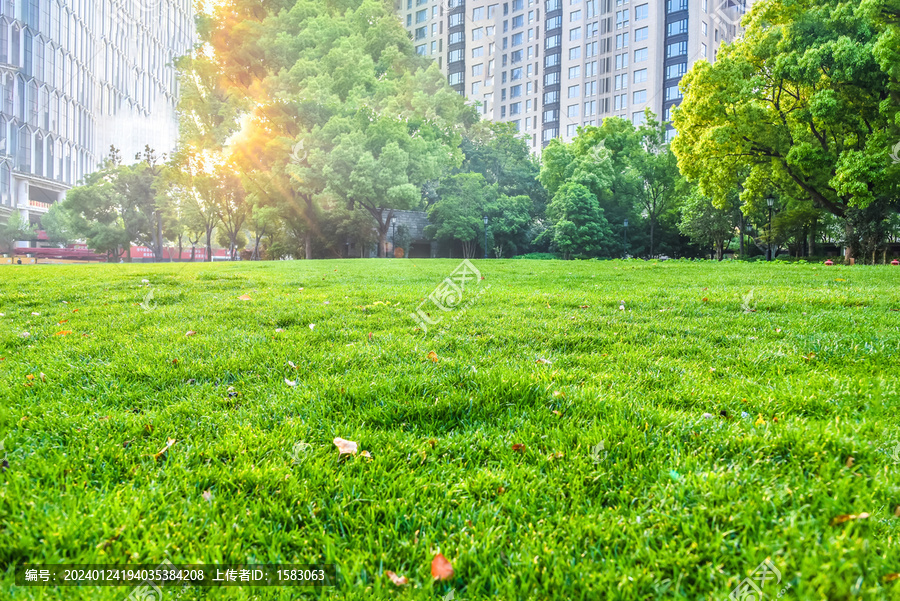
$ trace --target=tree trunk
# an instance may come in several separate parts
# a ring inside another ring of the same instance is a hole
[[[154,248],[154,252],[157,263],[163,261],[163,239],[162,232],[161,215],[159,211],[156,211],[157,222],[156,225],[156,248]]]
[[[195,256],[196,246],[193,244],[192,243],[191,250],[191,254],[190,261],[193,262],[195,261]]]
[[[304,235],[304,239],[305,255],[306,260],[312,260],[311,236],[311,232],[307,230]]]
[[[744,240],[744,217],[743,213],[739,208],[739,243],[740,245],[739,252],[742,259],[744,258],[745,247]]]
[[[651,216],[650,221],[650,226],[649,257],[652,260],[654,257],[654,246],[655,224],[655,218]]]
[[[207,255],[206,260],[208,262],[212,262],[212,258],[211,237],[213,228],[209,226],[206,230],[206,251]]]

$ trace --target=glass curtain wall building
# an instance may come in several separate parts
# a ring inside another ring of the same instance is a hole
[[[191,0],[0,0],[0,220],[17,211],[35,225],[52,204],[64,198],[65,191],[97,168],[109,154],[110,145],[115,145],[127,162],[148,145],[159,154],[173,150],[177,137],[176,103],[178,92],[174,59],[188,52],[193,42],[193,10]]]

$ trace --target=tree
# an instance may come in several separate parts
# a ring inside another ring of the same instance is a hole
[[[678,168],[677,160],[666,141],[666,125],[656,120],[652,112],[648,108],[645,112],[646,122],[636,132],[639,142],[631,148],[628,158],[629,164],[625,175],[634,182],[627,187],[632,191],[638,208],[649,224],[649,243],[648,256],[652,258],[656,256],[656,232],[661,216],[679,204],[686,191],[686,185]]]
[[[551,239],[553,245],[566,259],[595,257],[603,254],[604,246],[608,245],[612,233],[594,194],[584,185],[573,182],[564,183],[556,192],[548,208],[548,217],[553,220],[553,225],[543,234]]]
[[[512,197],[501,194],[495,202],[486,204],[486,214],[489,219],[489,236],[492,240],[492,244],[496,257],[500,258],[506,253],[514,255],[529,242],[529,233],[532,222],[533,199],[528,196],[522,195]]]
[[[76,238],[69,215],[60,203],[53,203],[47,213],[41,216],[41,228],[45,231],[49,243],[56,246],[65,246]]]
[[[726,245],[733,237],[735,230],[734,214],[732,207],[720,208],[714,205],[711,200],[695,190],[684,201],[679,229],[695,243],[705,247],[714,249],[716,260],[722,261]]]
[[[484,217],[489,206],[497,200],[497,185],[487,185],[484,176],[478,173],[462,173],[446,178],[439,191],[440,200],[429,208],[428,213],[430,224],[425,229],[426,235],[443,242],[460,242],[465,259],[475,257],[475,252],[484,235]]]
[[[16,242],[31,239],[35,236],[35,229],[21,215],[18,211],[13,211],[8,218],[6,224],[0,224],[0,250],[6,253],[13,253],[15,248]]]
[[[740,184],[742,201],[751,209],[773,191],[786,198],[806,200],[844,220],[849,256],[859,256],[862,232],[871,224],[883,221],[886,210],[896,210],[900,189],[900,165],[892,164],[888,155],[900,127],[900,95],[896,25],[890,23],[889,3],[882,0],[849,4],[836,0],[772,0],[756,3],[744,23],[747,27],[742,39],[719,50],[715,65],[698,60],[681,81],[685,96],[673,119],[679,134],[672,144],[681,169],[718,206],[726,206],[728,193]]]
[[[252,203],[248,208],[247,226],[253,235],[253,251],[251,256],[251,260],[261,260],[260,247],[261,242],[264,237],[273,235],[280,226],[280,222],[277,209],[273,207],[260,205],[259,203]]]

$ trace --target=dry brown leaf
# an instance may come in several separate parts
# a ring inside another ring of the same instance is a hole
[[[245,294],[241,296],[240,295],[239,300],[245,301],[249,301],[253,299],[247,294]]]
[[[536,363],[541,364],[549,364],[553,363],[551,361],[544,358],[538,358],[536,361]]]
[[[62,330],[55,333],[54,336],[65,336],[71,334],[72,334],[72,330]]]
[[[154,455],[154,459],[158,460],[162,455],[166,453],[168,449],[176,443],[176,439],[172,438],[168,438],[165,446],[158,452]]]
[[[34,380],[35,378],[36,377],[32,374],[28,374],[27,376],[26,374],[26,379],[30,381]]]
[[[548,459],[552,461],[552,460],[561,459],[565,456],[563,452],[558,452],[552,454],[548,456]]]
[[[192,330],[190,330],[186,332],[185,336],[188,337],[196,335],[196,332]]]
[[[831,525],[838,525],[850,521],[867,519],[871,515],[864,512],[857,515],[855,514],[845,514],[839,515],[832,519]]]
[[[338,437],[333,440],[333,443],[336,445],[340,452],[340,456],[347,454],[357,454],[358,446],[356,442],[351,441]]]
[[[853,467],[855,461],[854,457],[850,456],[846,461],[846,466],[848,469]]]
[[[524,444],[516,443],[511,447],[514,452],[517,452],[524,453],[526,449],[526,447]]]
[[[427,356],[431,361],[435,363],[439,361],[439,358],[435,351],[430,351]]]
[[[892,574],[887,574],[884,578],[884,582],[889,582],[900,579],[900,573],[890,573]]]
[[[398,586],[402,586],[408,584],[408,580],[407,577],[398,575],[392,571],[385,571],[386,576],[387,575],[394,585]]]
[[[894,515],[898,517],[900,517],[900,505],[898,505],[895,509]]]
[[[370,460],[372,460],[372,455],[367,450],[363,450],[360,454],[361,457],[364,457]]]
[[[454,571],[451,563],[439,552],[434,558],[431,565],[431,572],[433,577],[438,580],[446,580],[452,578],[454,574]]]

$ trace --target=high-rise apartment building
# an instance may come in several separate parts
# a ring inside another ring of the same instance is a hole
[[[188,52],[194,39],[192,0],[0,0],[0,220],[15,211],[36,224],[52,203],[63,199],[65,191],[97,168],[114,144],[128,162],[147,145],[161,153],[170,151],[177,141],[175,58]]]
[[[567,141],[575,137],[579,126],[598,125],[605,116],[619,116],[641,124],[646,107],[666,121],[681,98],[677,83],[696,60],[713,61],[720,45],[733,40],[739,33],[739,21],[751,0],[443,0],[405,0],[406,11],[400,10],[414,41],[436,30],[436,53],[429,54],[430,44],[421,53],[438,59],[452,86],[471,101],[479,103],[485,119],[514,122],[529,139],[532,150],[538,153],[551,139],[559,137]],[[430,20],[425,31],[416,28],[416,1]],[[447,52],[440,52],[442,38]]]

